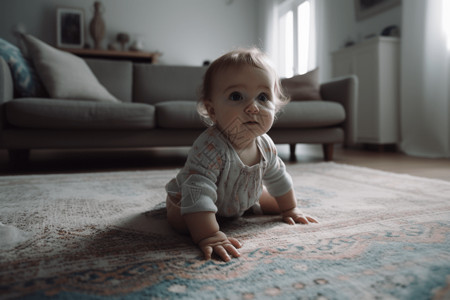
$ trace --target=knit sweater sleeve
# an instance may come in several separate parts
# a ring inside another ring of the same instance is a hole
[[[185,166],[183,175],[177,177],[181,191],[181,214],[185,214],[204,211],[217,212],[217,207],[215,204],[217,200],[217,182],[222,165],[222,158],[220,141],[207,133],[200,136],[193,145],[190,152]]]
[[[291,176],[287,173],[285,165],[282,160],[278,157],[277,152],[275,145],[269,136],[263,135],[261,139],[264,146],[264,150],[266,157],[267,161],[267,165],[263,177],[263,182],[267,189],[270,194],[275,197],[281,196],[285,194],[291,190],[293,185]]]

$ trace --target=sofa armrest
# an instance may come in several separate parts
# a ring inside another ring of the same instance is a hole
[[[322,83],[320,87],[320,92],[323,99],[329,101],[333,101],[341,103],[345,109],[346,117],[343,126],[345,133],[345,137],[344,146],[350,146],[356,143],[357,117],[357,107],[358,85],[358,78],[354,75],[350,75],[343,77],[335,78],[330,81]]]
[[[7,63],[4,59],[0,57],[0,104],[8,101],[13,99],[13,83],[11,73],[9,67]]]
[[[14,88],[13,83],[12,76],[8,65],[4,59],[0,57],[0,130],[4,127],[5,122],[4,109],[2,104],[13,99],[13,92]],[[0,143],[1,146],[1,140]]]

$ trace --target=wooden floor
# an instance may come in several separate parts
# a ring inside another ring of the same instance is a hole
[[[43,174],[93,172],[125,171],[142,170],[153,170],[175,168],[179,168],[183,166],[189,147],[169,148],[106,150],[72,150],[68,151],[36,150],[31,152],[30,162],[24,166],[13,166],[8,163],[8,155],[6,151],[0,149],[0,175]],[[450,159],[432,159],[412,157],[398,152],[382,152],[358,149],[346,149],[336,146],[334,152],[334,162],[372,168],[391,172],[407,174],[450,181]],[[296,155],[297,162],[289,162],[289,145],[278,145],[279,155],[287,164],[297,164],[323,161],[321,145],[297,145]]]

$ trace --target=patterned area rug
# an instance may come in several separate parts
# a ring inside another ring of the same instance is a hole
[[[223,231],[243,242],[242,257],[227,263],[217,260],[203,261],[200,252],[187,237],[176,234],[166,224],[164,204],[165,198],[164,184],[176,174],[176,170],[31,176],[0,177],[0,298],[40,299],[50,296],[60,299],[144,298],[149,299],[262,299],[450,299],[450,183],[331,163],[287,165],[293,178],[299,204],[305,211],[319,218],[320,224],[290,226],[281,222],[279,216],[247,216],[222,225]]]

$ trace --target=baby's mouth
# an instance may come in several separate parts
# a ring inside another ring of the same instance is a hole
[[[260,124],[256,121],[248,121],[243,124],[245,125],[256,125]]]

